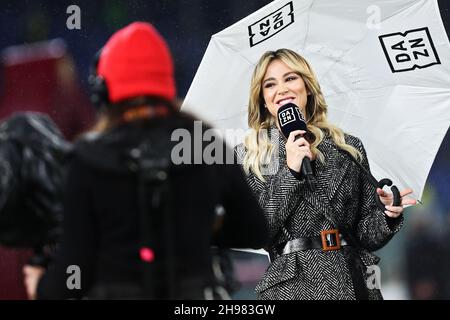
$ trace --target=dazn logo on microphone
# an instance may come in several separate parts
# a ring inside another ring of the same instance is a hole
[[[281,111],[278,116],[279,116],[279,122],[280,126],[284,126],[291,122],[295,121],[294,107],[290,107],[285,110]]]

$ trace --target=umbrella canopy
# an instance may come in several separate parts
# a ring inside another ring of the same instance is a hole
[[[443,25],[436,0],[338,0],[277,0],[213,36],[185,99],[182,110],[190,112],[206,120],[219,129],[247,129],[247,110],[251,75],[257,61],[265,51],[288,48],[300,53],[310,62],[318,78],[329,108],[329,120],[347,132],[361,138],[366,148],[373,175],[378,179],[389,178],[401,189],[408,187],[414,188],[414,197],[420,198],[433,161],[450,123],[450,44]],[[227,141],[233,145],[241,141]]]

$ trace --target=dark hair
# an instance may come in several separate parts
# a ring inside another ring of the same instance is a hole
[[[175,101],[170,101],[162,97],[150,96],[141,96],[121,101],[122,102],[105,106],[100,109],[98,121],[91,130],[97,132],[102,132],[118,125],[124,122],[123,118],[124,114],[135,109],[144,107],[149,108],[162,108],[166,109],[168,114],[171,114],[179,110],[179,104]]]

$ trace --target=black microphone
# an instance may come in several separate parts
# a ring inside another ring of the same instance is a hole
[[[291,103],[287,103],[279,108],[277,113],[279,126],[283,135],[287,139],[292,131],[301,130],[308,132],[306,123],[300,110],[295,104]],[[302,173],[306,180],[309,186],[312,187],[315,181],[311,165],[310,159],[305,156],[302,162],[301,169]]]

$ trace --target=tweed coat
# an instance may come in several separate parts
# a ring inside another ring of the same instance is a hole
[[[264,170],[265,182],[260,181],[251,171],[247,177],[247,181],[256,195],[268,221],[270,232],[270,243],[267,249],[271,254],[271,263],[256,288],[257,299],[355,299],[355,292],[349,266],[344,255],[344,250],[326,251],[319,249],[312,249],[294,252],[283,255],[275,251],[276,247],[282,245],[287,241],[301,237],[320,236],[320,230],[339,228],[347,241],[352,240],[352,246],[346,247],[361,262],[359,270],[364,280],[364,287],[369,299],[383,299],[380,290],[367,288],[366,281],[373,274],[366,268],[377,264],[380,259],[371,252],[383,247],[401,227],[404,218],[397,218],[394,224],[388,224],[386,217],[376,204],[376,189],[369,184],[368,180],[355,163],[335,145],[331,137],[325,137],[318,147],[325,157],[325,164],[315,160],[314,169],[317,182],[313,190],[309,189],[304,179],[296,179],[291,173],[286,163],[285,139],[274,126],[271,137],[272,143],[278,144],[278,156]],[[369,169],[366,153],[360,138],[345,134],[345,141],[360,151],[363,156],[362,166]],[[234,148],[238,161],[242,161],[246,151],[244,145],[240,144]]]

